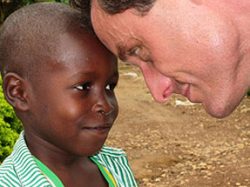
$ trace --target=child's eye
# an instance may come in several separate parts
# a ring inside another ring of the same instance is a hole
[[[78,84],[75,88],[81,91],[87,91],[91,89],[91,83],[89,82],[79,85]]]
[[[116,86],[116,84],[114,83],[110,84],[108,84],[105,89],[108,90],[113,91]]]

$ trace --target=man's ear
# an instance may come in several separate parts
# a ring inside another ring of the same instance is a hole
[[[3,78],[3,90],[5,94],[6,100],[16,109],[20,111],[26,111],[29,109],[28,102],[27,85],[25,80],[17,74],[15,73],[10,72],[10,73],[5,74]]]

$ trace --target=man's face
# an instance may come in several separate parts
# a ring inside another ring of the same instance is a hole
[[[122,59],[140,67],[148,87],[155,99],[160,102],[164,102],[173,93],[181,94],[186,97],[191,101],[197,103],[202,103],[207,112],[211,115],[217,117],[224,117],[230,114],[233,110],[240,102],[246,90],[243,85],[237,83],[237,67],[239,59],[239,54],[237,46],[238,40],[236,31],[227,18],[222,15],[217,14],[208,6],[194,4],[190,1],[175,1],[157,0],[152,9],[146,15],[142,16],[134,9],[129,9],[122,13],[113,15],[108,15],[99,7],[98,3],[94,0],[92,4],[92,10],[91,15],[94,28],[98,36],[108,48]]]
[[[116,85],[118,80],[117,59],[92,35],[81,34],[82,30],[78,29],[75,34],[63,34],[57,44],[57,48],[53,57],[50,61],[46,60],[44,62],[46,65],[41,68],[39,73],[32,83],[33,86],[30,98],[30,110],[32,114],[30,117],[32,123],[25,130],[27,135],[35,137],[32,141],[35,141],[41,138],[43,143],[38,147],[50,145],[57,151],[74,155],[89,156],[100,150],[118,114],[118,107],[114,91]]]

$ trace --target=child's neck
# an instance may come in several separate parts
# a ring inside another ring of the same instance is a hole
[[[57,175],[60,180],[61,180],[65,187],[69,186],[69,187],[73,186],[76,187],[81,186],[96,187],[96,186],[101,187],[107,187],[108,185],[98,168],[96,164],[95,164],[87,157],[72,155],[68,153],[64,152],[60,149],[51,144],[50,144],[43,140],[39,138],[32,136],[32,141],[30,141],[30,136],[26,136],[26,141],[29,149],[32,155],[38,159]]]

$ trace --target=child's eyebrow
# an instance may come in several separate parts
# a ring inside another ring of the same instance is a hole
[[[70,77],[70,78],[74,78],[84,76],[92,76],[96,74],[95,71],[90,71],[86,70],[88,71],[84,71],[78,72],[76,73],[71,76]]]
[[[69,77],[71,79],[75,79],[81,77],[90,77],[95,78],[97,76],[96,73],[97,75],[96,71],[92,70],[88,70],[84,71],[78,72]],[[117,79],[119,78],[119,74],[118,70],[116,71],[114,71],[109,77],[107,74],[107,79],[117,78]]]

